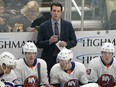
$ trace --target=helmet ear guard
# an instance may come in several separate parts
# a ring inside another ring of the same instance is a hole
[[[106,42],[106,44],[105,42],[101,48],[101,52],[109,52],[114,53],[115,51],[114,45],[112,43]]]

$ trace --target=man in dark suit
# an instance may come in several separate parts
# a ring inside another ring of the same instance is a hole
[[[74,34],[74,30],[71,23],[66,21],[62,19],[61,20],[62,10],[62,5],[60,3],[56,2],[54,2],[53,4],[52,2],[50,9],[51,9],[50,13],[51,15],[51,19],[46,21],[40,25],[37,39],[36,46],[39,48],[43,48],[43,49],[42,53],[41,58],[45,60],[47,64],[48,70],[48,76],[50,71],[50,70],[52,66],[56,63],[56,59],[57,55],[60,50],[57,48],[55,44],[60,40],[61,42],[59,44],[60,47],[65,47],[69,49],[75,46],[76,46],[77,42],[75,32]],[[58,30],[55,30],[56,29]]]

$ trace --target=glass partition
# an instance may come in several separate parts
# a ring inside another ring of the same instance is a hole
[[[108,22],[107,27],[109,30],[116,30],[116,0],[106,0],[106,4],[107,14],[107,18]]]
[[[37,31],[38,28],[40,24],[47,20],[51,17],[50,14],[50,4],[53,2],[58,1],[56,2],[61,2],[63,5],[64,7],[64,0],[0,0],[0,32],[28,32],[28,31],[30,32]],[[38,25],[36,26],[37,23],[32,24],[37,18],[39,21]],[[35,29],[32,29],[33,28]]]
[[[106,24],[105,21],[106,23],[106,18],[105,11],[106,13],[105,4],[104,0],[84,0],[84,28],[83,30],[101,30],[105,29],[106,25]],[[81,26],[79,25],[81,25],[81,21],[80,21],[82,17],[82,15],[81,17],[77,11],[75,11],[75,7],[73,3],[72,6],[74,9],[72,11],[72,22],[76,23],[74,24],[77,25],[77,29],[75,30],[81,30]],[[82,10],[82,2],[83,0],[74,0],[77,5],[80,9],[81,12]]]
[[[33,21],[39,18],[43,19],[38,23],[40,24],[49,19],[51,16],[49,12],[50,10],[50,5],[51,3],[56,1],[61,3],[63,6],[68,8],[70,6],[65,6],[67,0],[31,0],[0,0],[0,32],[18,32],[37,31],[35,30],[31,30],[31,28],[38,29],[39,25],[37,26],[34,25],[32,26]],[[84,29],[82,30],[102,30],[107,29],[114,30],[116,26],[115,23],[116,23],[115,20],[116,9],[115,4],[116,4],[116,0],[84,0],[84,18],[83,16],[84,20],[83,23],[84,23],[83,27]],[[67,11],[66,14],[70,14],[68,13],[71,12],[71,21],[73,25],[73,26],[77,31],[81,30],[81,23],[82,15],[80,15],[76,8],[72,0],[71,1],[72,4],[71,11]],[[82,12],[82,2],[83,0],[73,0],[78,8],[79,8],[80,12]],[[35,1],[38,3],[32,2],[33,3],[28,3],[31,1]],[[64,11],[62,17],[65,18]],[[39,8],[38,6],[39,4]]]

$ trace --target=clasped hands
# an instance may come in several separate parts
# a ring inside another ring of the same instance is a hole
[[[58,42],[59,38],[57,35],[54,35],[50,37],[49,41],[50,43],[54,43]],[[68,44],[64,41],[61,41],[59,44],[60,47],[66,47],[67,45]]]

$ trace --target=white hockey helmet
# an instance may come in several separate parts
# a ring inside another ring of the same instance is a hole
[[[108,42],[106,42],[106,44],[105,42],[101,48],[101,51],[104,52],[109,52],[114,53],[115,49],[113,44]]]
[[[33,52],[37,53],[37,49],[36,45],[32,42],[28,42],[24,44],[26,45],[23,46],[23,50],[24,54],[26,52]]]
[[[16,60],[15,59],[14,55],[8,52],[3,52],[0,56],[0,65],[4,64],[3,63],[7,65],[7,66],[11,65],[15,65]]]
[[[66,60],[66,61],[74,59],[73,58],[73,54],[72,50],[66,49],[61,50],[58,54],[57,57],[58,60]]]

